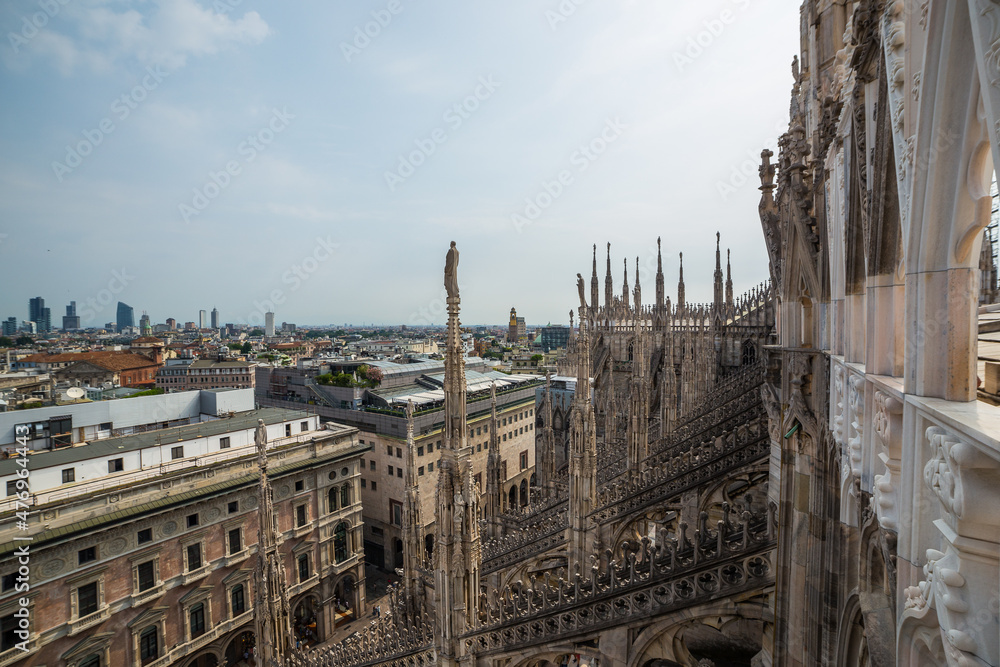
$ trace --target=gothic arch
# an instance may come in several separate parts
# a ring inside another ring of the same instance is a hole
[[[738,635],[742,629],[753,626],[755,635],[752,647],[755,653],[761,650],[764,626],[773,621],[765,604],[760,600],[748,600],[743,603],[721,601],[673,613],[641,630],[632,642],[626,667],[643,667],[653,660],[666,660],[686,664],[696,664],[697,660],[693,658],[684,644],[684,631],[697,626],[704,626],[725,634]]]
[[[539,647],[535,649],[527,649],[511,658],[506,667],[546,667],[550,665],[556,667],[561,664],[561,658],[568,654],[579,654],[592,660],[591,664],[608,665],[616,664],[611,658],[595,648],[582,649],[574,644],[566,644],[554,646]]]
[[[836,664],[837,667],[871,667],[863,616],[857,594],[853,594],[849,599],[841,615],[840,634]]]

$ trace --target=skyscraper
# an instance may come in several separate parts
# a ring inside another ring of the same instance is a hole
[[[117,306],[116,325],[116,332],[120,333],[125,327],[131,327],[135,325],[133,308],[124,303],[119,301]]]
[[[43,307],[36,322],[37,326],[37,331],[40,333],[46,333],[51,331],[51,309],[48,307]]]
[[[213,309],[211,312],[211,328],[215,329],[219,329],[220,325],[219,323],[220,319],[219,313],[218,309],[213,307]]]
[[[39,333],[44,333],[50,331],[51,327],[51,313],[50,309],[46,308],[44,299],[40,296],[29,299],[29,321],[35,322]]]
[[[274,320],[274,312],[269,312],[265,314],[265,336],[269,337],[273,337],[275,335]]]
[[[17,317],[11,316],[6,319],[2,324],[2,335],[7,336],[14,336],[17,331]]]
[[[76,313],[76,301],[71,301],[69,305],[66,306],[66,312],[62,322],[62,328],[64,331],[68,331],[80,329],[80,318]]]
[[[199,329],[203,329],[207,328],[208,324],[207,318],[207,314],[206,310],[202,309],[203,310],[199,310],[199,314],[198,325]]]

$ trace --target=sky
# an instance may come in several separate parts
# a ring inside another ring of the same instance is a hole
[[[512,305],[529,324],[566,323],[577,303],[576,272],[589,279],[595,243],[602,288],[608,242],[617,294],[627,258],[631,288],[638,256],[644,301],[653,301],[656,239],[661,236],[667,293],[676,296],[678,253],[683,252],[688,302],[711,300],[716,231],[721,232],[723,259],[729,247],[737,295],[768,278],[767,260],[757,212],[759,154],[787,128],[792,58],[798,51],[798,5],[790,0],[434,0],[271,1],[245,0],[7,0],[0,8],[0,270],[0,318],[28,319],[28,298],[42,295],[57,327],[69,301],[75,300],[85,328],[113,321],[119,299],[153,321],[197,321],[198,310],[218,307],[222,322],[261,324],[265,310],[296,324],[443,324],[443,265],[450,240],[458,244],[463,324],[505,323]]]

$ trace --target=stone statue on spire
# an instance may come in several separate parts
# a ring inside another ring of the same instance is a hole
[[[456,246],[456,242],[452,241],[446,256],[446,260],[444,282],[448,297],[454,297],[458,295],[459,291],[458,287],[457,270],[459,259],[459,253]]]

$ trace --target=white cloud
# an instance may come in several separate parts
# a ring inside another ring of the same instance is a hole
[[[82,2],[67,6],[61,14],[33,36],[16,56],[5,53],[4,61],[10,69],[24,68],[23,60],[33,56],[50,61],[59,72],[68,76],[78,69],[105,70],[114,62],[134,59],[145,65],[157,65],[173,70],[185,65],[188,58],[213,54],[242,45],[257,45],[271,34],[271,28],[256,11],[250,11],[237,18],[212,7],[205,7],[195,0],[157,0],[146,15],[134,9],[118,11],[92,0],[87,4]]]

